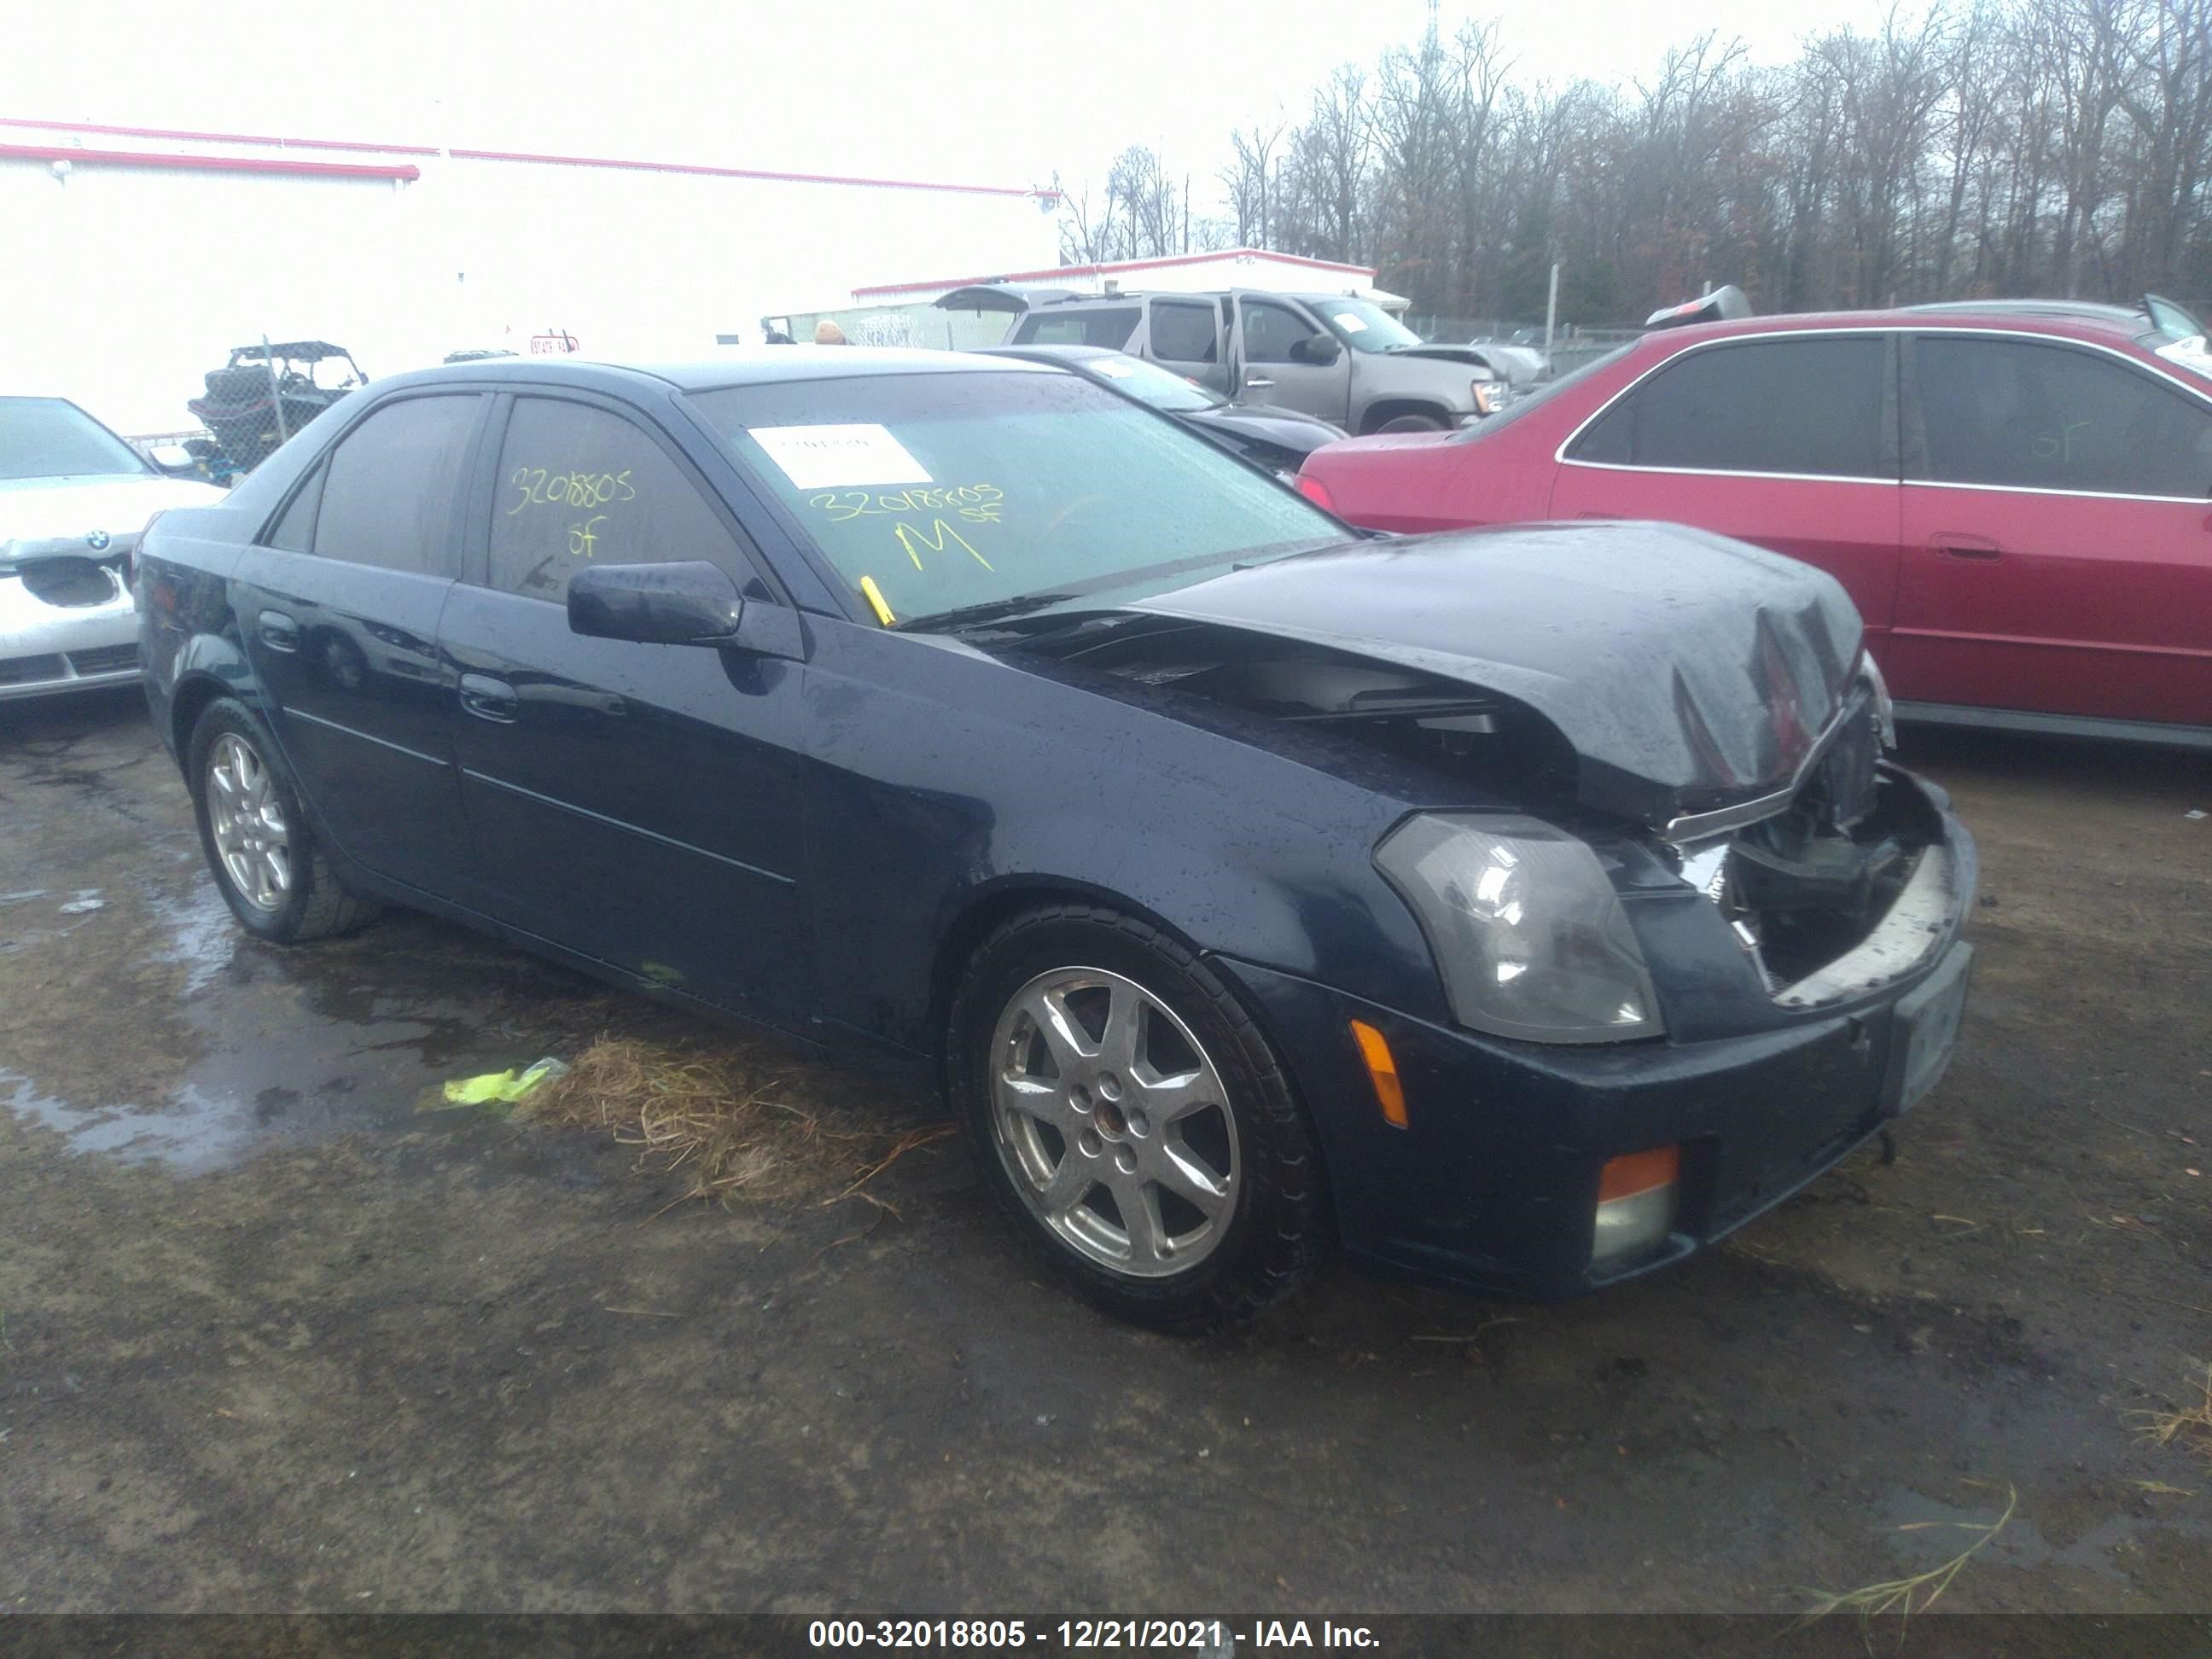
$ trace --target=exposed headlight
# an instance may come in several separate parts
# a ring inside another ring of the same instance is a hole
[[[1471,383],[1471,398],[1474,407],[1478,415],[1486,416],[1492,413],[1497,406],[1496,383],[1486,380],[1474,380]]]
[[[1512,1038],[1563,1042],[1618,1041],[1660,1034],[1664,1027],[1638,943],[1613,887],[1589,845],[1543,823],[1520,817],[1424,814],[1405,822],[1379,843],[1376,865],[1413,908],[1436,957],[1455,1020],[1462,1026]]]
[[[1878,665],[1870,652],[1862,652],[1862,664],[1874,697],[1878,733],[1884,750],[1895,750],[1897,744],[1893,702]]]

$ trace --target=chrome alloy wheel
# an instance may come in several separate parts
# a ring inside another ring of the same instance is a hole
[[[1235,1208],[1241,1171],[1236,1125],[1219,1074],[1196,1037],[1171,1009],[1135,981],[1105,969],[1070,966],[1037,975],[1014,994],[1000,1014],[993,1036],[989,1076],[997,1150],[1025,1205],[1056,1237],[1089,1260],[1121,1275],[1147,1279],[1185,1272],[1220,1245]]]
[[[291,852],[283,811],[266,763],[247,741],[227,732],[216,741],[208,756],[205,780],[210,830],[225,875],[234,890],[257,909],[273,913],[283,906],[292,884]]]

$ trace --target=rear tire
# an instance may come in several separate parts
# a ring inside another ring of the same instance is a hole
[[[329,866],[264,723],[240,702],[223,697],[210,703],[197,720],[187,748],[186,773],[204,854],[219,890],[236,919],[250,932],[273,943],[289,945],[347,933],[372,919],[381,907],[347,891]]]
[[[1082,1295],[1116,1316],[1167,1333],[1190,1335],[1237,1326],[1297,1291],[1317,1269],[1329,1249],[1329,1224],[1313,1138],[1274,1051],[1235,993],[1194,952],[1151,925],[1104,908],[1071,904],[1032,910],[1000,926],[981,945],[954,999],[948,1026],[947,1086],[989,1184],[1017,1231]]]

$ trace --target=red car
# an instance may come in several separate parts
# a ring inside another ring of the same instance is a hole
[[[1544,519],[1620,518],[1680,520],[1796,556],[1836,575],[1856,603],[1903,717],[2212,745],[2212,363],[2199,323],[2155,296],[2141,310],[2062,301],[2011,301],[1702,323],[1652,332],[1457,433],[1356,439],[1316,451],[1300,473],[1299,489],[1353,524],[1399,532]]]

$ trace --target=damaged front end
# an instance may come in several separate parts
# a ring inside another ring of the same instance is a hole
[[[1698,839],[1667,843],[1680,877],[1712,902],[1754,966],[1771,998],[1782,1008],[1800,1012],[1838,1004],[1877,989],[1922,964],[1954,930],[1972,870],[1950,841],[1942,812],[1925,787],[1881,759],[1892,740],[1887,696],[1871,662],[1783,805],[1752,822]]]
[[[96,559],[74,555],[27,554],[10,544],[0,549],[0,698],[27,696],[126,681],[137,672],[136,620],[122,554]]]
[[[1771,1004],[1780,1011],[1816,1011],[1873,991],[1921,965],[1954,930],[1972,875],[1930,792],[1882,758],[1893,741],[1888,697],[1869,657],[1844,674],[1831,718],[1803,737],[1795,772],[1720,807],[1682,793],[1671,799],[1704,810],[1627,822],[1590,802],[1590,760],[1548,715],[1513,696],[1401,662],[1255,630],[1125,613],[1097,616],[1025,639],[1020,648],[1180,699],[1194,698],[1321,739],[1333,750],[1389,757],[1392,792],[1440,807],[1474,799],[1575,824],[1597,842],[1623,836],[1650,848],[1662,866],[1704,896],[1735,939]]]

